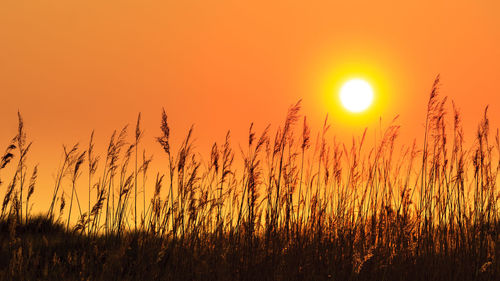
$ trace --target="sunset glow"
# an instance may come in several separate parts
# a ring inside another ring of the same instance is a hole
[[[447,0],[395,1],[268,0],[242,1],[123,0],[51,1],[0,0],[0,103],[0,280],[244,280],[403,280],[414,281],[469,280],[500,280],[500,77],[500,0],[455,1]]]

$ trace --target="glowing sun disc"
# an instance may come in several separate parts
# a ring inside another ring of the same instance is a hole
[[[373,98],[373,91],[369,83],[361,79],[353,79],[346,82],[342,87],[340,91],[340,99],[343,106],[348,110],[356,113],[361,112],[365,110],[372,104]]]

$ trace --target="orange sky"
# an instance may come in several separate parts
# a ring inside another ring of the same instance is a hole
[[[34,146],[30,159],[41,164],[41,173],[48,178],[53,173],[61,155],[61,145],[87,141],[92,128],[103,145],[113,130],[128,123],[134,124],[138,112],[142,112],[146,131],[145,142],[158,159],[162,156],[152,138],[158,134],[161,106],[165,107],[172,125],[173,137],[179,139],[191,124],[195,124],[197,147],[207,151],[212,142],[222,140],[228,128],[233,131],[235,146],[245,136],[252,121],[261,129],[269,122],[276,125],[283,120],[288,106],[302,97],[304,114],[308,116],[314,128],[319,128],[325,115],[329,114],[333,131],[341,137],[349,137],[377,124],[379,115],[387,122],[399,113],[403,138],[418,137],[422,134],[427,99],[434,77],[441,72],[443,94],[454,100],[462,110],[467,134],[471,135],[485,107],[489,103],[492,126],[496,128],[500,122],[498,105],[500,61],[500,2],[495,0],[467,1],[297,1],[152,1],[99,0],[77,1],[57,0],[39,1],[3,0],[0,6],[0,91],[2,106],[0,113],[0,143],[4,148],[15,133],[17,109],[21,110]],[[367,113],[359,115],[347,114],[338,107],[337,90],[342,80],[354,76],[365,78],[374,84],[376,105]]]

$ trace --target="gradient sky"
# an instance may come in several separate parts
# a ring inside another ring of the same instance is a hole
[[[197,147],[206,151],[214,141],[221,141],[228,129],[232,130],[234,143],[243,142],[252,121],[261,129],[268,123],[278,124],[283,121],[288,106],[303,98],[303,113],[308,116],[313,128],[319,129],[327,113],[332,125],[332,131],[341,137],[350,137],[378,124],[379,117],[387,121],[399,114],[403,138],[420,137],[422,133],[429,90],[436,75],[441,73],[443,94],[454,100],[462,111],[467,135],[471,135],[486,105],[490,105],[491,125],[496,128],[500,121],[498,98],[500,91],[500,0],[466,1],[382,1],[155,1],[95,0],[79,1],[55,0],[40,1],[4,0],[0,3],[0,91],[2,107],[0,114],[0,143],[4,148],[15,133],[18,109],[23,113],[30,140],[34,141],[31,162],[40,162],[42,175],[51,176],[60,158],[62,144],[87,143],[91,130],[95,129],[100,144],[104,145],[112,131],[128,123],[134,124],[138,112],[142,112],[146,133],[144,142],[152,152],[159,151],[152,138],[160,133],[158,128],[162,106],[167,110],[174,138],[180,139],[191,124],[195,124]],[[374,84],[376,105],[365,114],[348,114],[338,106],[337,93],[341,83],[351,77],[362,77]]]

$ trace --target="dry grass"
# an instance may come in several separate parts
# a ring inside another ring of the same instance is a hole
[[[350,145],[331,140],[327,118],[313,145],[311,131],[304,116],[301,127],[296,124],[300,119],[300,101],[291,107],[282,126],[273,135],[267,126],[259,135],[250,125],[247,147],[233,152],[228,131],[223,145],[213,144],[209,161],[205,163],[194,150],[192,127],[178,149],[172,147],[167,113],[162,112],[158,142],[164,151],[169,166],[156,174],[154,182],[147,182],[148,168],[152,160],[142,151],[142,160],[138,157],[142,134],[139,114],[133,141],[127,143],[127,127],[112,135],[103,164],[95,153],[93,132],[87,149],[64,147],[65,157],[57,173],[51,204],[46,216],[30,217],[28,205],[35,188],[38,168],[34,167],[25,193],[26,158],[29,148],[20,113],[18,133],[0,160],[0,169],[4,168],[14,159],[18,159],[18,168],[6,186],[1,215],[0,280],[60,279],[69,280],[205,280],[498,280],[500,276],[500,227],[498,203],[500,195],[497,185],[500,168],[500,139],[498,131],[491,137],[487,108],[478,126],[473,145],[465,148],[460,113],[453,103],[453,128],[447,128],[447,101],[439,93],[439,76],[433,85],[428,104],[423,146],[397,144],[398,129],[397,118],[382,132],[380,140],[371,146],[366,145],[366,132]],[[76,187],[87,162],[89,203],[80,205]],[[79,212],[78,221],[71,221],[75,201]],[[140,188],[143,193],[143,213],[138,213]],[[235,154],[241,154],[242,166],[234,164]],[[62,217],[68,198],[69,193],[69,215]],[[145,190],[153,190],[148,203]],[[64,186],[65,178],[70,179],[71,186]]]

